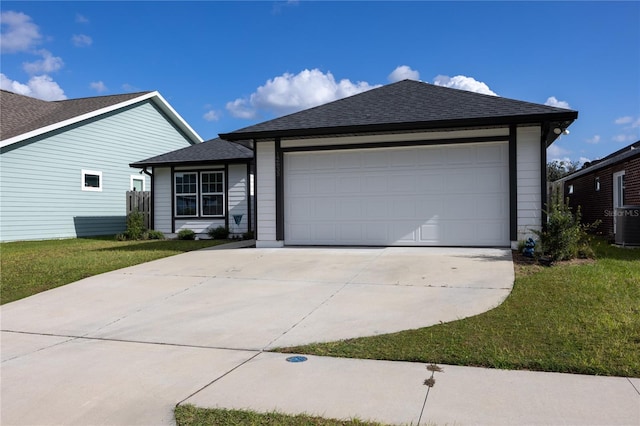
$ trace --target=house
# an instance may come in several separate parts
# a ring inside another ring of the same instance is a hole
[[[189,229],[202,236],[206,235],[208,229],[221,226],[229,229],[232,235],[240,235],[254,230],[253,219],[255,215],[251,198],[252,192],[252,176],[253,152],[250,148],[239,143],[230,142],[219,139],[214,139],[209,141],[133,163],[131,167],[141,168],[151,174],[152,214],[153,228],[167,234],[173,234],[185,229]]]
[[[560,189],[574,211],[580,206],[583,223],[591,224],[598,220],[602,221],[594,231],[612,239],[617,231],[617,223],[616,208],[628,205],[640,205],[640,141],[636,142],[601,159],[585,164],[583,168],[563,178],[558,181]]]
[[[254,145],[256,176],[257,247],[280,247],[287,245],[444,246],[514,246],[543,223],[543,202],[546,198],[546,148],[578,117],[575,111],[437,86],[418,81],[404,80],[323,105],[221,135],[227,141],[251,140]]]
[[[126,229],[126,192],[130,190],[144,191],[150,189],[150,177],[128,166],[133,161],[202,142],[201,138],[157,92],[145,92],[58,101],[44,101],[1,90],[0,95],[1,118],[0,125],[0,241],[63,238],[115,234]]]

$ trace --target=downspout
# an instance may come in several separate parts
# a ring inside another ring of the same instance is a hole
[[[153,173],[148,171],[146,166],[144,167],[141,172],[150,177],[151,188],[149,212],[149,221],[151,229],[155,229],[154,216],[154,199],[155,193],[154,182],[155,184]]]

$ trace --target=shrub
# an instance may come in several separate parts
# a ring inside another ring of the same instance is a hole
[[[568,200],[565,201],[560,195],[554,195],[547,212],[548,218],[546,229],[540,231],[534,230],[533,232],[540,238],[540,248],[543,254],[553,261],[569,260],[578,257],[593,257],[594,253],[590,247],[590,238],[587,231],[597,226],[600,221],[587,225],[581,223],[581,212],[579,206],[574,215],[571,208],[568,204]]]
[[[249,231],[244,233],[243,233],[242,237],[244,238],[242,239],[249,240],[254,239],[254,233],[253,231]]]
[[[161,240],[165,239],[165,238],[164,234],[160,231],[156,230],[149,230],[146,234],[146,239],[155,240]]]
[[[195,233],[193,230],[189,229],[183,229],[178,232],[177,236],[179,240],[195,240]]]
[[[137,240],[142,239],[145,231],[144,222],[144,215],[140,212],[136,210],[130,213],[127,217],[127,229],[124,234],[127,239],[132,240]]]
[[[211,238],[216,239],[227,239],[229,236],[229,228],[223,226],[219,226],[216,228],[209,228],[208,230],[208,234]]]

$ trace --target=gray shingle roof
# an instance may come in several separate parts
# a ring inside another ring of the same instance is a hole
[[[261,138],[326,135],[331,134],[388,131],[407,131],[420,129],[504,124],[534,123],[544,121],[570,122],[578,118],[576,111],[438,86],[411,80],[404,80],[329,103],[241,129],[233,132],[219,135],[224,139],[233,140],[253,138]]]
[[[184,165],[188,164],[217,163],[240,161],[250,161],[253,157],[253,151],[250,149],[238,143],[230,142],[217,138],[150,158],[145,160],[139,161],[131,164],[132,167],[171,166],[179,164]]]
[[[151,92],[143,92],[106,96],[74,99],[59,101],[45,101],[17,94],[0,89],[0,140],[4,140],[73,118],[141,96]]]

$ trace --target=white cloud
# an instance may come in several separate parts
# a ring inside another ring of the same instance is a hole
[[[44,49],[35,52],[43,57],[43,59],[32,62],[27,62],[23,63],[23,68],[27,73],[31,75],[45,73],[49,73],[57,71],[62,68],[64,64],[63,60],[59,57],[55,57],[48,51]]]
[[[592,162],[591,161],[589,158],[585,157],[583,157],[581,156],[578,161],[582,164],[584,164],[588,162]]]
[[[556,97],[552,96],[547,99],[547,100],[544,104],[544,105],[561,108],[566,109],[570,109],[568,102],[564,101],[559,101]]]
[[[91,37],[83,34],[76,34],[72,36],[71,40],[75,47],[86,47],[91,45],[93,41]]]
[[[0,34],[0,51],[3,53],[11,53],[27,51],[34,47],[42,37],[39,32],[38,26],[34,24],[29,16],[23,13],[10,11],[0,13],[0,23],[2,30]]]
[[[88,18],[81,14],[77,13],[76,16],[75,22],[78,23],[86,24],[90,22]]]
[[[62,89],[49,75],[43,75],[31,77],[29,81],[25,84],[10,79],[5,75],[0,72],[0,86],[2,89],[23,95],[49,101],[59,100],[63,100],[67,98]]]
[[[615,120],[615,124],[619,124],[619,125],[623,124],[627,124],[632,122],[633,121],[633,117],[629,116],[623,116],[625,117],[621,117]]]
[[[619,143],[630,142],[637,140],[637,136],[636,135],[628,134],[618,134],[613,137],[612,140]]]
[[[588,139],[586,139],[586,142],[589,144],[597,144],[600,142],[601,138],[601,136],[599,135],[594,135],[592,138]]]
[[[257,113],[255,109],[251,107],[246,99],[239,98],[231,102],[227,102],[226,108],[233,116],[237,118],[248,119],[252,119],[256,117]]]
[[[619,118],[614,121],[616,125],[624,125],[628,124],[630,126],[626,126],[625,129],[635,128],[640,127],[640,117],[636,119],[632,116],[625,116]]]
[[[262,86],[258,87],[254,93],[248,98],[240,98],[227,103],[226,107],[234,117],[243,118],[254,118],[259,110],[272,112],[278,115],[282,115],[302,110],[366,91],[380,86],[370,84],[366,82],[358,82],[354,83],[347,79],[342,79],[338,83],[330,72],[324,73],[317,69],[310,70],[306,69],[297,74],[287,73],[269,80]]]
[[[139,88],[128,83],[125,83],[121,85],[122,89],[128,92],[136,92],[141,90]]]
[[[564,161],[568,160],[567,155],[572,152],[563,148],[556,143],[555,143],[547,148],[547,157],[551,159],[550,161],[556,161],[554,160]]]
[[[452,77],[444,75],[438,75],[433,80],[435,85],[447,87],[469,91],[484,94],[495,96],[499,96],[489,88],[484,82],[478,81],[471,77],[460,75]]]
[[[205,120],[210,122],[213,121],[217,121],[221,118],[220,117],[219,113],[214,110],[210,110],[204,114],[203,117]]]
[[[105,84],[101,81],[96,81],[98,82],[91,82],[89,86],[90,86],[90,88],[100,93],[107,91],[108,89]]]
[[[410,68],[409,66],[405,65],[398,66],[387,78],[391,83],[401,81],[406,79],[415,80],[419,80],[420,76],[419,72]]]

